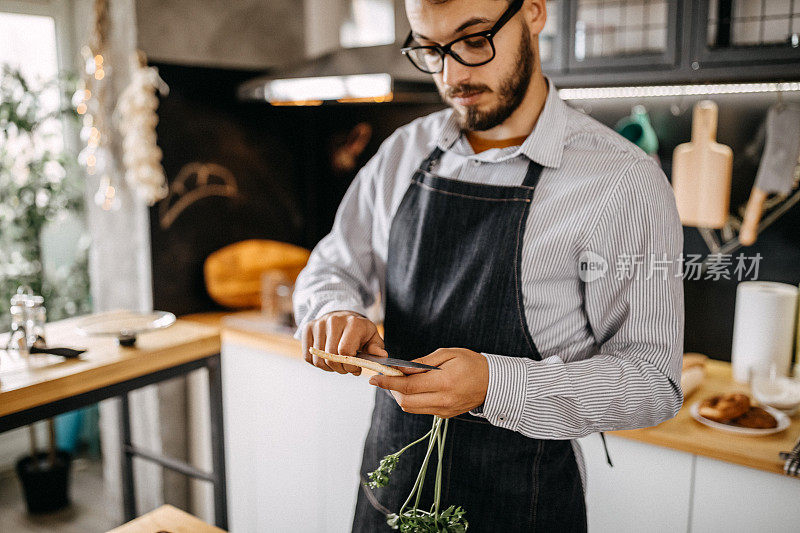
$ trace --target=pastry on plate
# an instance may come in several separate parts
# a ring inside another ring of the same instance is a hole
[[[751,407],[746,413],[730,421],[730,424],[742,427],[758,429],[771,429],[777,427],[778,423],[775,417],[761,407]]]
[[[749,396],[741,393],[731,393],[714,396],[706,399],[699,406],[698,413],[703,417],[716,422],[726,423],[747,413],[751,407]]]

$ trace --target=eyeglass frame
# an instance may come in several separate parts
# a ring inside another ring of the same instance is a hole
[[[413,30],[409,32],[400,51],[418,70],[430,74],[434,74],[442,72],[444,68],[445,56],[449,55],[463,65],[473,67],[482,66],[492,61],[496,56],[496,49],[493,40],[495,35],[509,20],[514,17],[524,4],[524,0],[514,0],[490,29],[465,35],[455,39],[444,45],[430,45],[408,46],[413,38]],[[490,58],[485,61],[473,64],[467,63],[452,51],[452,46],[456,43],[460,41],[477,37],[485,37],[489,43],[492,50],[492,54]],[[442,65],[440,69],[434,72],[430,72],[419,67],[411,58],[408,54],[413,50],[424,49],[436,50],[440,56]]]

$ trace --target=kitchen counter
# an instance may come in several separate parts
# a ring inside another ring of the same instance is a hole
[[[650,428],[609,432],[607,434],[664,447],[783,475],[783,464],[778,455],[780,451],[791,450],[794,444],[800,437],[800,416],[795,415],[789,428],[781,433],[760,437],[748,437],[718,431],[707,427],[695,421],[689,413],[689,407],[695,402],[712,395],[727,392],[748,392],[748,386],[736,383],[732,380],[730,363],[711,360],[708,365],[708,375],[701,386],[686,399],[684,405],[676,417]],[[249,323],[257,326],[259,312],[248,311],[235,313],[205,313],[185,316],[180,318],[220,327],[223,343],[232,342],[297,359],[301,358],[300,343],[289,334],[268,332],[267,328],[249,327]]]

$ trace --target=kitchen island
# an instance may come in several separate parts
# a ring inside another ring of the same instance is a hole
[[[221,326],[229,482],[232,531],[305,525],[303,531],[347,531],[354,509],[363,441],[367,432],[375,391],[367,382],[368,370],[359,376],[324,373],[302,361],[300,343],[289,334],[272,333],[247,324],[257,324],[257,313],[237,313],[222,321],[222,313],[183,317]],[[794,416],[790,428],[778,434],[762,437],[747,437],[720,432],[697,423],[689,413],[689,405],[715,393],[747,390],[747,386],[732,382],[729,362],[710,361],[709,374],[700,388],[687,398],[678,416],[650,429],[606,432],[613,468],[607,465],[599,435],[593,434],[580,439],[587,467],[587,507],[591,531],[714,531],[795,530],[800,520],[800,479],[783,475],[779,451],[790,450],[800,436],[800,417]]]

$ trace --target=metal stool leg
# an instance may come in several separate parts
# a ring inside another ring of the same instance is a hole
[[[119,398],[119,434],[121,466],[121,474],[124,522],[128,522],[136,517],[136,509],[133,474],[133,457],[129,450],[131,443],[131,434],[129,404],[127,393],[122,393]]]
[[[224,449],[224,436],[222,398],[221,363],[220,354],[209,358],[207,364],[209,385],[212,458],[213,473],[215,478],[214,487],[214,498],[215,520],[216,525],[224,530],[228,530],[226,479]]]

